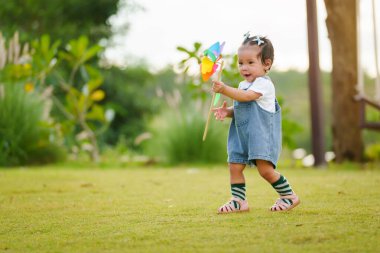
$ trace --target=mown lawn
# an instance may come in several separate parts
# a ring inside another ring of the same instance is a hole
[[[160,169],[156,168],[112,169],[66,169],[49,167],[38,169],[0,169],[0,252],[380,252],[380,170],[336,169],[319,170],[311,169],[281,169],[303,201],[300,206],[288,213],[270,213],[267,208],[276,200],[276,195],[269,185],[260,178],[254,168],[246,170],[247,186],[247,193],[251,209],[249,213],[222,215],[216,215],[217,208],[229,198],[228,171],[224,168],[201,169],[189,168]]]

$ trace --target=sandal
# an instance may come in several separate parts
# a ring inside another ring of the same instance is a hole
[[[230,201],[221,206],[218,210],[218,214],[232,213],[235,212],[244,212],[249,211],[248,203],[247,200],[242,200],[238,198],[234,197],[232,197]],[[239,202],[240,207],[239,209],[235,207],[233,201],[236,201],[238,204]]]
[[[300,205],[300,201],[297,195],[293,194],[292,195],[280,196],[280,197],[270,209],[270,211],[274,212],[281,211],[288,211],[292,209],[298,205],[299,203]]]

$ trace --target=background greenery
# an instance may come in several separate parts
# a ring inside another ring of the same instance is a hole
[[[47,100],[52,105],[48,113],[49,119],[36,115],[40,120],[35,126],[49,126],[49,150],[34,152],[34,161],[42,163],[55,160],[46,160],[43,155],[37,155],[45,152],[55,154],[51,156],[61,160],[66,156],[60,154],[63,149],[69,160],[85,159],[100,162],[103,153],[109,155],[114,150],[113,157],[122,156],[134,157],[143,155],[147,161],[163,161],[173,163],[193,163],[197,156],[199,162],[225,162],[225,144],[222,144],[228,131],[228,124],[213,124],[206,143],[200,142],[210,100],[211,83],[201,83],[199,75],[189,74],[190,67],[199,64],[204,45],[198,42],[194,43],[192,48],[178,47],[184,58],[178,65],[167,67],[155,72],[143,64],[131,64],[123,67],[111,65],[103,56],[105,47],[111,45],[113,37],[128,30],[128,16],[142,8],[132,1],[104,0],[95,2],[91,4],[76,0],[64,1],[12,1],[4,2],[0,11],[2,19],[0,27],[3,48],[14,53],[8,55],[1,50],[5,64],[0,70],[0,87],[18,86],[18,93],[31,92],[35,98],[50,90]],[[283,109],[284,148],[291,150],[301,148],[311,153],[310,116],[307,73],[294,70],[283,72],[273,69],[269,74],[276,86],[277,94]],[[331,150],[332,139],[330,126],[331,120],[330,110],[331,100],[330,73],[322,73],[325,127],[327,150]],[[237,55],[223,55],[226,63],[223,73],[223,81],[235,87],[241,79],[237,71]],[[379,133],[363,130],[367,149],[367,158],[378,161]],[[4,137],[0,148],[5,155],[5,147],[11,146],[18,150],[23,150],[21,142],[13,141],[14,137],[3,129]],[[5,163],[4,157],[2,165],[28,164],[24,152],[13,152],[21,156],[12,160],[19,162]],[[127,17],[121,27],[111,27],[113,17],[122,14]],[[6,98],[21,103],[30,110],[35,107],[31,99],[23,101],[16,98]],[[374,121],[380,120],[380,113],[375,110],[368,110],[368,118]],[[206,154],[212,146],[220,148],[221,152],[211,152],[218,155],[220,160]],[[32,142],[39,143],[47,142],[44,134]],[[366,77],[366,84],[372,84],[375,80]],[[367,85],[369,95],[373,90],[374,85]],[[10,56],[17,55],[17,61]],[[157,145],[166,148],[157,149]],[[53,132],[56,138],[51,138]],[[12,95],[7,91],[6,96]]]
[[[20,84],[15,84],[3,86],[3,97],[0,101],[0,143],[2,143],[0,150],[0,165],[6,166],[10,166],[22,164],[32,164],[36,162],[47,162],[51,163],[64,159],[65,153],[63,149],[50,141],[54,136],[54,129],[46,122],[42,124],[43,109],[44,105],[41,98],[25,93],[24,90],[19,88]]]
[[[11,1],[2,1],[0,12],[2,19],[0,25],[0,29],[6,37],[11,37],[16,31],[20,32],[21,37],[23,41],[37,39],[43,34],[48,33],[55,40],[61,40],[64,44],[75,38],[85,35],[89,37],[92,42],[97,42],[101,39],[109,38],[112,34],[111,25],[108,20],[111,16],[116,14],[119,8],[126,8],[128,1],[110,0],[84,1],[78,0],[53,1],[34,0],[15,0]],[[124,24],[126,30],[129,24]]]

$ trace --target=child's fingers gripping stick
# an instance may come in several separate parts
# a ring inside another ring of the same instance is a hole
[[[219,81],[213,81],[213,85],[212,90],[217,93],[221,93],[223,91],[224,87],[224,83]]]

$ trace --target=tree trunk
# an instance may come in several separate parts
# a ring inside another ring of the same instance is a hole
[[[357,52],[356,5],[356,0],[325,0],[325,3],[328,15],[326,21],[327,28],[332,48],[332,60],[333,64],[332,73],[332,120],[333,142],[333,147],[336,157],[336,162],[341,162],[345,160],[362,162],[363,152],[363,144],[360,126],[359,125],[359,104],[353,100],[356,93],[358,56]]]

